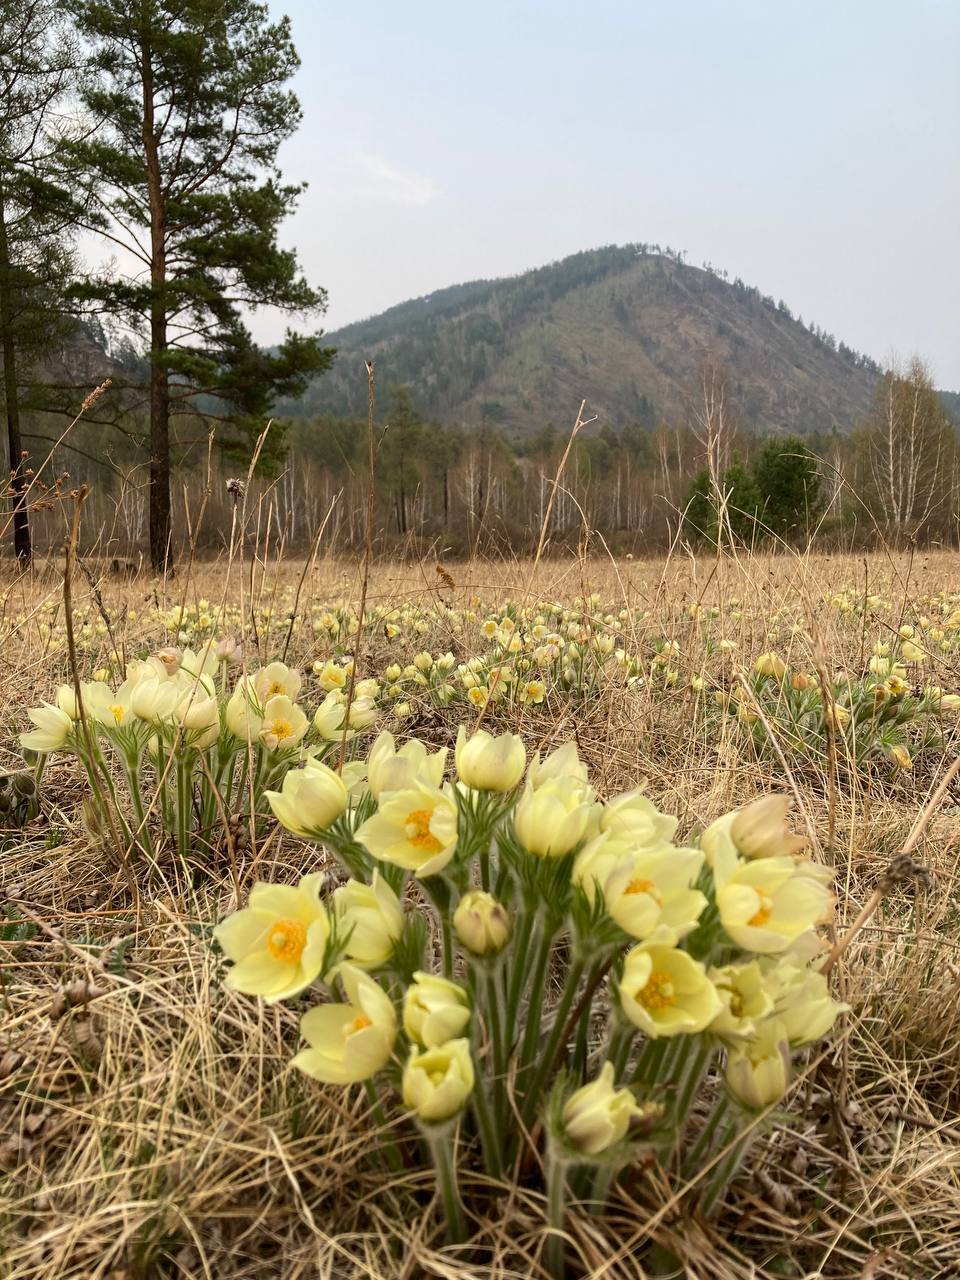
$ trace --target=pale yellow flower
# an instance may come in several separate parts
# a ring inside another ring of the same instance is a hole
[[[441,1122],[450,1118],[462,1109],[474,1086],[475,1076],[468,1039],[455,1039],[441,1045],[420,1051],[413,1049],[403,1072],[402,1093],[404,1103],[424,1122]]]
[[[333,911],[338,923],[338,936],[346,939],[346,954],[349,960],[362,967],[378,967],[388,961],[403,930],[403,912],[399,899],[377,870],[374,870],[370,885],[351,879],[336,889],[333,895]]]
[[[376,858],[411,871],[422,878],[436,874],[444,869],[453,856],[457,843],[457,807],[450,794],[415,777],[407,788],[382,794],[378,812],[360,826],[355,838]]]
[[[286,829],[304,838],[317,837],[343,814],[348,804],[348,790],[343,778],[324,764],[310,758],[302,768],[294,768],[285,773],[280,792],[267,790],[264,794],[274,814]]]
[[[304,711],[285,695],[274,695],[265,703],[259,738],[269,751],[281,751],[290,750],[298,745],[306,733],[309,723]]]
[[[321,662],[317,661],[314,665],[314,671],[321,687],[328,692],[344,690],[349,680],[348,672],[340,665],[331,661]]]
[[[754,671],[761,676],[772,677],[781,681],[787,673],[787,664],[774,652],[770,651],[762,654],[756,659],[753,665]]]
[[[588,773],[586,765],[580,760],[576,744],[572,742],[566,742],[549,754],[541,762],[540,753],[536,752],[530,763],[528,773],[528,782],[535,791],[546,782],[569,778],[586,785],[588,781]]]
[[[623,975],[619,984],[619,996],[624,1015],[652,1039],[700,1032],[707,1028],[720,1011],[720,999],[702,964],[683,951],[669,946],[643,944],[630,949],[625,958]]]
[[[761,1024],[755,1037],[728,1054],[725,1076],[728,1089],[746,1107],[753,1110],[763,1110],[780,1100],[786,1092],[790,1079],[791,1064],[789,1045],[783,1025],[775,1020],[769,1020]]]
[[[482,890],[475,889],[467,892],[461,897],[453,916],[454,928],[462,944],[474,955],[485,955],[502,950],[509,939],[511,931],[510,917],[505,907],[489,893]]]
[[[623,1141],[634,1118],[642,1115],[643,1111],[628,1088],[616,1089],[613,1063],[605,1061],[598,1077],[575,1091],[565,1103],[562,1113],[563,1132],[567,1141],[585,1155],[597,1155]]]
[[[728,1042],[736,1044],[754,1035],[758,1024],[774,1010],[774,1001],[758,961],[754,960],[744,963],[737,963],[709,969],[708,975],[716,988],[722,1007],[709,1028],[713,1033]]]
[[[264,707],[273,697],[282,696],[294,701],[298,695],[303,681],[299,672],[288,667],[283,662],[275,661],[250,676],[252,688],[258,702]]]
[[[512,814],[512,823],[517,840],[528,853],[543,857],[560,857],[573,850],[588,833],[589,826],[595,817],[592,788],[582,785],[574,776],[542,779],[535,789],[529,781]]]
[[[773,959],[760,960],[760,965],[765,989],[773,1002],[773,1016],[780,1022],[791,1045],[800,1046],[822,1039],[830,1031],[839,1015],[851,1006],[831,999],[828,977],[791,952]]]
[[[371,977],[353,965],[341,964],[338,973],[349,1002],[320,1005],[308,1011],[301,1020],[301,1031],[310,1046],[293,1057],[293,1065],[309,1076],[324,1083],[342,1085],[368,1080],[388,1064],[397,1032],[397,1018],[392,1002]]]
[[[457,1037],[470,1021],[470,1009],[466,992],[461,986],[447,979],[417,970],[405,994],[403,1009],[403,1024],[408,1037],[426,1047],[436,1046]]]
[[[296,887],[257,882],[250,891],[247,907],[231,914],[215,928],[214,936],[229,959],[234,962],[225,979],[225,985],[233,990],[263,997],[269,1004],[296,995],[319,976],[322,970],[330,927],[327,912],[318,895],[323,873],[315,873],[302,878]]]
[[[629,838],[634,848],[656,848],[672,839],[678,824],[678,819],[661,813],[649,798],[639,790],[632,790],[613,797],[601,807],[599,821],[599,830],[619,838]]]
[[[369,790],[378,801],[382,793],[406,789],[417,779],[438,788],[442,782],[447,753],[446,747],[431,754],[420,740],[412,739],[397,748],[392,734],[384,730],[378,736],[368,752],[367,763]]]
[[[716,890],[716,903],[723,927],[734,942],[744,949],[760,953],[775,953],[784,951],[817,924],[827,919],[834,902],[829,887],[830,873],[807,862],[799,862],[790,857],[767,857],[744,862],[724,851],[715,855],[713,865]]]
[[[791,855],[804,847],[806,839],[791,832],[785,824],[791,801],[787,795],[767,795],[725,815],[708,826],[701,836],[700,844],[711,866],[719,853],[728,858],[739,855],[749,859]]]
[[[185,741],[190,745],[200,750],[206,750],[217,741],[220,731],[220,712],[216,698],[205,694],[200,686],[181,696],[176,708],[176,718],[183,728]]]
[[[638,850],[608,876],[602,887],[608,912],[626,933],[642,941],[655,938],[659,942],[674,944],[694,929],[707,903],[705,896],[693,887],[703,863],[703,855],[700,850],[663,844],[658,847]]]
[[[522,778],[526,762],[526,752],[522,741],[517,735],[506,733],[496,737],[483,730],[478,730],[468,737],[466,730],[462,724],[458,731],[455,750],[455,762],[458,777],[466,786],[478,790],[505,792],[512,790]]]
[[[74,722],[69,713],[44,701],[39,708],[28,709],[27,714],[34,725],[34,729],[19,735],[20,746],[28,750],[44,754],[64,749],[73,732]]]

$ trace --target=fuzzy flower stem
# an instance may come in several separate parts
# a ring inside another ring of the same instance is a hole
[[[504,1031],[502,1023],[498,987],[495,974],[487,972],[485,980],[485,988],[487,1011],[493,1057],[493,1082],[494,1116],[498,1128],[502,1128],[505,1117],[505,1090],[506,1061],[504,1047]]]
[[[681,1139],[693,1100],[701,1085],[704,1074],[713,1055],[713,1046],[705,1036],[682,1037],[683,1044],[673,1077],[676,1082],[675,1123],[677,1142]]]
[[[686,1157],[683,1171],[686,1178],[694,1177],[700,1165],[712,1149],[718,1128],[729,1129],[732,1106],[728,1093],[723,1092],[717,1100],[707,1122],[701,1131]]]
[[[369,1079],[364,1082],[364,1088],[371,1106],[371,1113],[379,1128],[386,1133],[389,1126],[378,1091],[373,1080]],[[383,1149],[389,1166],[392,1172],[399,1174],[404,1166],[396,1146],[393,1141],[385,1140]]]
[[[538,947],[530,984],[530,995],[520,1053],[518,1079],[523,1087],[537,1051],[540,1038],[542,1010],[553,938],[553,930],[547,922],[543,922],[539,928]]]
[[[453,1155],[453,1141],[456,1127],[444,1126],[423,1129],[430,1149],[436,1172],[444,1212],[448,1242],[452,1244],[462,1243],[466,1235]]]
[[[709,1218],[735,1175],[746,1153],[753,1141],[759,1135],[760,1127],[757,1123],[748,1123],[747,1127],[736,1136],[732,1136],[728,1141],[729,1150],[723,1154],[704,1179],[704,1187],[700,1204],[701,1211],[704,1218]]]
[[[506,1020],[505,1025],[509,1044],[513,1043],[515,1026],[524,980],[527,975],[527,960],[536,922],[536,918],[532,909],[528,908],[521,917],[518,931],[510,950],[510,967],[511,979],[507,996]]]
[[[151,837],[148,827],[140,787],[138,760],[136,755],[132,754],[125,759],[125,777],[130,795],[137,823],[136,838],[143,846],[149,856],[153,857],[153,846]]]
[[[563,1280],[565,1273],[564,1255],[565,1251],[564,1231],[567,1164],[551,1152],[548,1158],[547,1177],[548,1199],[548,1223],[550,1230],[546,1245],[545,1258],[548,1274],[555,1280]]]
[[[556,1057],[565,1047],[562,1042],[567,1030],[567,1018],[585,968],[584,962],[578,958],[571,965],[555,1015],[553,1025],[523,1105],[522,1116],[525,1124],[529,1125],[533,1118],[538,1100],[546,1085]]]

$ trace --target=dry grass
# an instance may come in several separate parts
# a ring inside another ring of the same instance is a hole
[[[323,1089],[288,1068],[298,1020],[291,1006],[264,1009],[223,989],[207,938],[214,922],[237,903],[229,866],[215,849],[186,866],[171,853],[155,867],[137,866],[135,896],[105,848],[80,823],[81,781],[68,763],[49,771],[41,819],[8,840],[2,863],[3,894],[28,927],[3,944],[0,1049],[0,1272],[7,1280],[298,1277],[537,1276],[545,1235],[543,1196],[535,1176],[499,1190],[464,1181],[475,1237],[462,1254],[444,1248],[427,1173],[389,1174],[363,1092]],[[606,1216],[570,1215],[571,1274],[641,1278],[640,1246],[652,1236],[670,1246],[701,1279],[789,1276],[893,1280],[960,1275],[960,924],[957,871],[960,812],[951,793],[925,832],[918,854],[934,876],[933,888],[895,891],[837,968],[839,989],[853,1007],[834,1043],[810,1059],[793,1099],[794,1123],[780,1126],[756,1148],[717,1222],[706,1226],[692,1217],[684,1186],[654,1167],[629,1170]],[[574,736],[607,794],[647,777],[651,796],[689,831],[767,786],[792,789],[819,856],[838,864],[838,927],[854,918],[942,775],[942,762],[908,782],[839,778],[827,767],[767,772],[738,749],[732,732],[710,741],[680,696],[672,703],[618,690],[575,710],[558,701],[549,716],[527,714],[518,726],[532,744]],[[689,637],[688,603],[745,602],[733,633],[745,655],[761,650],[776,608],[793,603],[806,615],[812,640],[790,640],[810,663],[858,662],[874,638],[823,600],[846,582],[890,599],[889,627],[923,610],[922,596],[960,589],[955,556],[916,558],[634,562],[598,560],[453,566],[454,588],[443,586],[433,566],[376,565],[368,601],[471,601],[561,599],[596,592],[611,605],[651,611],[650,634]],[[29,620],[38,600],[61,589],[55,564],[28,583],[7,583],[4,617],[27,617],[2,646],[4,762],[16,766],[15,730],[66,669],[62,644],[42,640]],[[100,583],[104,600],[139,610],[202,598],[268,602],[300,577],[302,566],[262,559],[193,568],[165,585],[138,578]],[[291,838],[267,837],[243,856],[241,879],[289,877],[315,863],[316,853]],[[355,564],[320,561],[306,573],[304,599],[360,596]],[[459,715],[424,709],[409,731],[450,742]],[[157,639],[143,619],[119,621],[113,640],[130,655]],[[361,639],[361,674],[383,669],[386,642],[374,634]],[[956,657],[943,656],[935,679],[949,690],[960,688]],[[301,635],[290,649],[295,662],[316,656]],[[456,636],[423,636],[423,647],[445,650]]]

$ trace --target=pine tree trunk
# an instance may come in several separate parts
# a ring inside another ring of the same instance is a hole
[[[13,300],[11,294],[11,268],[5,217],[4,192],[0,185],[0,329],[4,379],[4,391],[10,463],[10,479],[15,499],[13,518],[15,552],[21,569],[29,567],[32,555],[31,538],[27,505],[27,489],[20,428],[16,357],[13,329]]]
[[[149,540],[151,568],[159,574],[172,568],[169,421],[170,408],[168,374],[165,359],[167,347],[166,282],[166,209],[161,177],[158,141],[155,133],[153,68],[149,32],[145,30],[141,37],[141,65],[143,100],[143,140],[146,163],[151,227],[151,285],[150,466]]]

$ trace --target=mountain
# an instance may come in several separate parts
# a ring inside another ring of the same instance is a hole
[[[582,398],[591,414],[617,428],[629,423],[689,418],[695,401],[699,372],[706,358],[722,360],[728,366],[731,403],[738,420],[766,431],[846,430],[857,424],[869,406],[878,370],[873,362],[792,316],[786,305],[714,270],[690,266],[677,252],[635,243],[583,252],[515,277],[460,284],[405,303],[326,336],[339,352],[334,369],[315,382],[300,401],[280,408],[296,415],[366,415],[365,358],[375,360],[380,396],[391,383],[407,383],[423,416],[453,425],[491,422],[518,436],[552,423],[561,427],[572,422]]]

